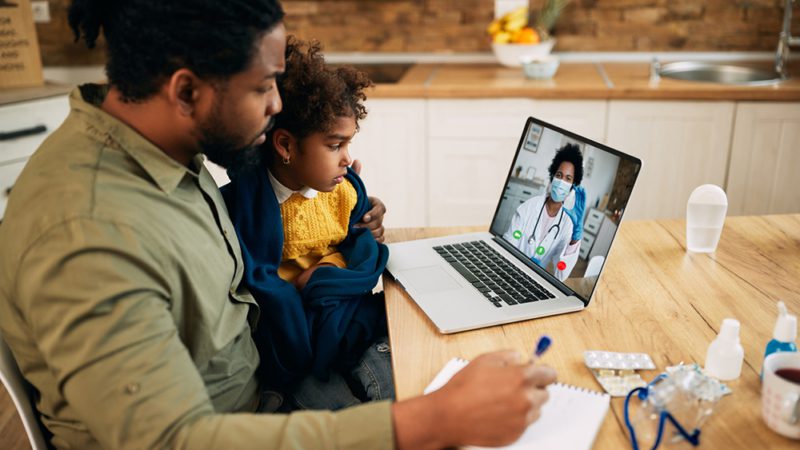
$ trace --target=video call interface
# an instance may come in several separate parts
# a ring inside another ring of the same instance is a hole
[[[557,279],[563,282],[585,300],[589,299],[594,288],[631,193],[639,167],[638,161],[620,156],[529,120],[522,143],[511,170],[491,231],[500,236]]]

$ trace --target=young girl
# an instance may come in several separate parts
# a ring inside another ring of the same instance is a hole
[[[393,398],[394,393],[386,331],[384,296],[370,293],[384,269],[388,255],[387,247],[376,242],[369,230],[353,226],[370,209],[366,191],[358,175],[350,167],[349,144],[366,114],[364,89],[372,84],[365,74],[349,67],[334,69],[326,66],[318,44],[308,45],[290,38],[287,44],[285,72],[277,84],[285,107],[278,115],[263,147],[263,162],[253,168],[231,174],[232,182],[223,188],[223,194],[239,238],[245,261],[245,282],[260,306],[260,318],[254,334],[261,357],[261,377],[265,387],[289,393],[292,401],[288,408],[338,409],[366,400]]]

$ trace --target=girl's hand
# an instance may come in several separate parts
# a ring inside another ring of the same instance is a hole
[[[302,291],[305,287],[316,269],[323,266],[333,266],[333,264],[326,263],[322,263],[317,265],[312,266],[305,270],[299,275],[294,279],[294,284],[298,291]]]

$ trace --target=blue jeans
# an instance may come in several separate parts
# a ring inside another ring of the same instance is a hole
[[[365,402],[390,399],[395,399],[395,394],[391,363],[391,354],[387,336],[378,339],[368,347],[357,364],[346,373],[332,372],[328,381],[324,382],[317,379],[313,376],[306,377],[288,396],[289,404],[285,406],[290,410],[309,409],[337,410]]]

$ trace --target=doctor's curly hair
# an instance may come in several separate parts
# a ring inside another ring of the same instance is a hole
[[[275,123],[273,129],[284,129],[292,133],[296,138],[301,139],[313,133],[330,131],[339,117],[354,117],[358,130],[358,122],[366,117],[367,111],[363,103],[366,99],[365,89],[373,85],[367,74],[352,67],[333,67],[326,64],[318,41],[305,42],[291,36],[287,39],[285,73],[278,79],[278,87],[283,103],[283,109],[274,117]],[[272,143],[271,132],[266,143]]]
[[[177,70],[186,68],[202,79],[224,83],[231,76],[247,69],[257,48],[257,40],[274,29],[283,19],[284,13],[278,0],[161,0],[73,0],[68,11],[68,21],[77,42],[82,37],[89,48],[94,48],[102,30],[107,50],[106,74],[110,83],[120,90],[124,102],[140,102],[157,93],[163,83]]]
[[[574,174],[573,185],[576,186],[580,185],[583,177],[583,157],[577,144],[567,144],[557,150],[555,155],[548,170],[551,179],[554,177],[559,167],[562,162],[569,162],[573,164],[574,168]]]

